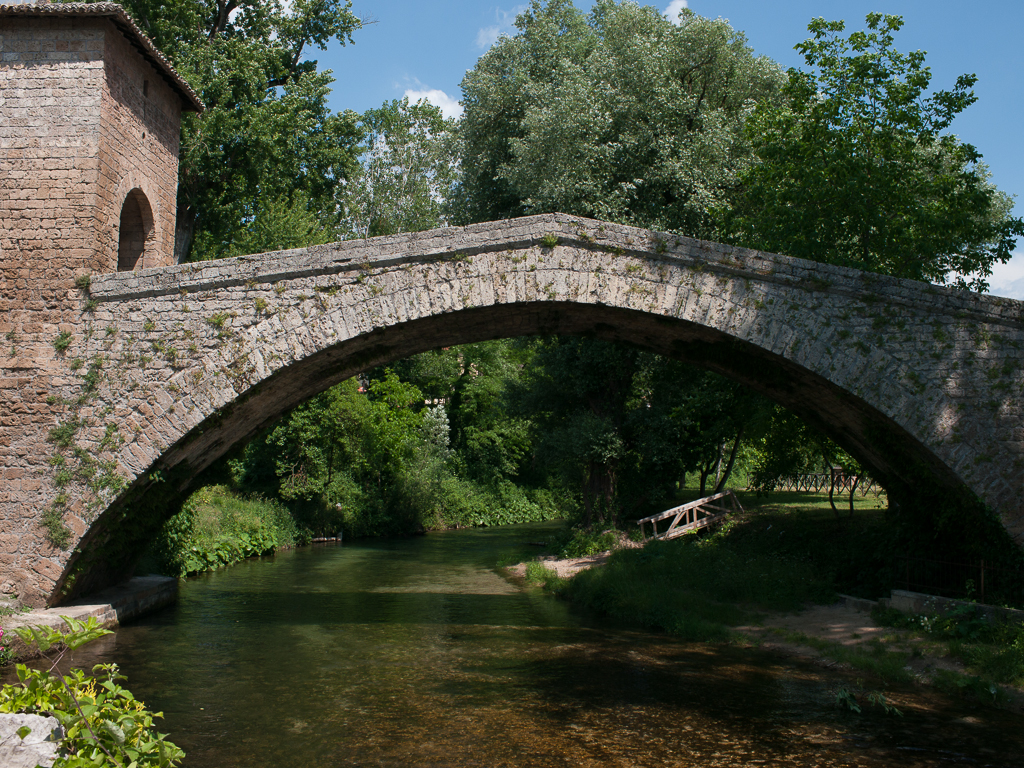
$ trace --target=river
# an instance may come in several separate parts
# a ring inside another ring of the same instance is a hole
[[[528,542],[544,535],[541,525],[440,533],[414,539],[306,547],[251,561],[183,582],[179,603],[77,652],[76,665],[116,660],[136,695],[165,716],[160,729],[187,752],[185,768],[355,766],[896,766],[1024,766],[1024,717],[912,689],[891,693],[904,717],[850,713],[834,705],[838,685],[856,686],[858,678],[755,649],[686,644],[661,635],[610,626],[536,590],[525,590],[500,577],[494,565],[535,555]]]

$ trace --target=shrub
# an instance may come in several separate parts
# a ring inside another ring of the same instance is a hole
[[[293,518],[282,504],[257,497],[242,497],[221,486],[208,486],[191,495],[178,513],[165,523],[154,546],[161,570],[172,575],[182,576],[216,568],[292,545],[302,538]]]
[[[51,649],[64,648],[73,650],[94,639],[111,632],[99,627],[94,616],[84,623],[62,616],[70,629],[69,633],[43,627],[19,627],[14,630],[28,646],[36,645],[51,664],[50,670],[31,669],[20,663],[16,668],[19,683],[0,686],[0,712],[52,715],[58,722],[63,734],[54,768],[124,768],[169,768],[180,763],[185,753],[155,730],[154,719],[163,715],[150,711],[118,682],[124,679],[115,664],[98,664],[92,669],[96,677],[89,677],[81,670],[72,668],[66,676],[53,673],[65,651],[51,658],[45,654]],[[23,739],[28,733],[18,733]]]
[[[67,331],[62,331],[53,339],[53,345],[55,350],[62,353],[68,349],[71,343],[72,337],[71,333]]]

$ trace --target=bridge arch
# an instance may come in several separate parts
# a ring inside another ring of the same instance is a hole
[[[1023,425],[1017,404],[1023,382],[1024,306],[1015,302],[563,215],[550,215],[474,226],[93,278],[95,331],[85,344],[93,379],[71,386],[84,403],[56,424],[79,424],[74,440],[80,454],[63,449],[70,463],[84,451],[91,457],[92,478],[62,492],[74,542],[65,551],[43,550],[50,576],[30,580],[35,597],[52,603],[116,580],[168,510],[154,499],[171,497],[224,452],[301,401],[362,370],[429,349],[501,337],[546,333],[586,335],[630,344],[723,373],[789,407],[836,438],[896,494],[926,475],[951,492],[975,494],[997,511],[1011,536],[1024,538]]]

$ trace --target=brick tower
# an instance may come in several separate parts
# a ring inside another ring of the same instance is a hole
[[[0,191],[0,248],[7,280],[14,260],[18,274],[51,280],[65,278],[69,267],[78,274],[171,265],[172,261],[181,111],[202,109],[197,97],[117,4],[0,4]]]
[[[202,103],[119,5],[26,3],[0,0],[0,35],[0,448],[0,504],[40,510],[48,494],[41,462],[47,453],[47,432],[60,418],[58,401],[69,390],[72,349],[65,355],[55,337],[80,338],[91,333],[83,277],[90,275],[173,264],[180,122],[182,111],[201,111]],[[0,593],[10,591],[16,551],[28,547],[47,549],[36,519],[26,514],[23,525],[0,525]]]

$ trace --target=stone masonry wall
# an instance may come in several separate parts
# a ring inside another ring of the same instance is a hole
[[[152,209],[154,231],[137,268],[169,266],[173,261],[180,124],[180,99],[153,66],[141,59],[124,35],[111,24],[107,23],[104,58],[106,81],[102,102],[99,154],[100,170],[99,199],[97,203],[98,231],[102,239],[101,252],[113,254],[105,272],[116,271],[118,221],[127,195],[134,188],[142,189]]]
[[[45,401],[50,392],[69,384],[68,369],[57,356],[52,343],[61,331],[79,327],[81,304],[72,300],[74,275],[98,270],[93,209],[99,172],[98,154],[103,66],[104,31],[95,25],[82,25],[69,19],[0,19],[0,56],[4,60],[0,83],[0,505],[41,509],[50,493],[44,486],[45,456],[27,448],[25,440],[56,420],[55,409]],[[16,552],[34,549],[44,556],[32,566],[39,579],[59,576],[62,568],[46,556],[55,554],[35,520],[5,518],[0,524],[0,588],[11,589],[10,565]]]
[[[78,314],[71,345],[56,361],[64,376],[48,390],[31,381],[15,391],[27,415],[21,432],[0,449],[4,461],[17,457],[28,465],[19,491],[0,498],[0,555],[6,588],[36,602],[57,602],[122,577],[153,529],[134,525],[208,464],[293,405],[361,370],[427,349],[497,337],[539,333],[588,333],[701,364],[748,384],[826,428],[888,485],[915,482],[923,466],[939,488],[968,488],[995,509],[1016,541],[1024,540],[1024,303],[561,215],[552,215],[129,273],[96,275],[90,288],[96,309]],[[48,547],[39,521],[45,509],[57,509],[72,534],[64,550]],[[55,398],[52,411],[39,410],[43,397]]]
[[[58,580],[63,569],[60,553],[49,543],[39,517],[58,495],[47,481],[52,451],[42,451],[48,430],[58,421],[62,393],[71,392],[78,384],[74,360],[59,348],[81,338],[87,323],[87,293],[76,285],[76,277],[113,272],[117,263],[117,229],[122,201],[135,186],[148,195],[156,218],[154,245],[162,251],[152,264],[169,264],[172,260],[178,140],[174,95],[164,79],[132,48],[117,27],[104,17],[0,16],[0,509],[0,591],[9,592],[26,579]],[[26,551],[40,554],[29,567],[33,576],[15,576],[15,563]],[[8,513],[17,508],[34,511],[31,515]]]

